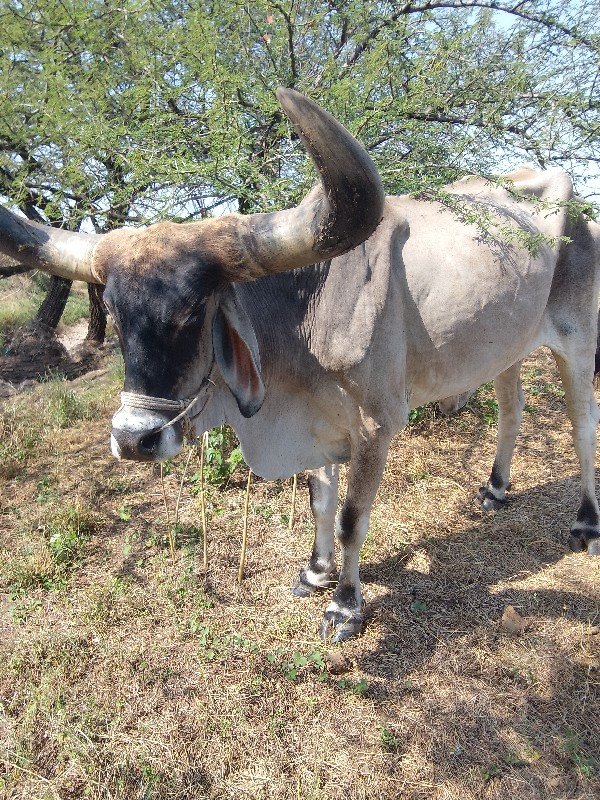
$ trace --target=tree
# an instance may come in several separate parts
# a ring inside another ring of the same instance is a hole
[[[49,328],[54,329],[56,328],[64,311],[72,285],[72,281],[67,279],[61,278],[56,276],[52,276],[47,294],[36,315],[36,322],[41,323]]]
[[[88,329],[86,336],[86,341],[91,343],[102,344],[105,340],[107,321],[107,316],[102,299],[103,287],[96,284],[88,284],[88,294],[90,310]]]
[[[206,1],[192,4],[185,0],[44,0],[4,0],[0,5],[0,194],[32,219],[103,232],[127,223],[147,223],[166,217],[184,220],[232,210],[250,212],[298,202],[315,178],[274,98],[274,88],[287,84],[307,93],[345,123],[373,154],[389,192],[400,193],[444,184],[467,172],[493,172],[526,160],[542,167],[560,163],[573,173],[580,193],[587,193],[586,181],[596,176],[599,155],[599,1],[527,0],[424,0],[404,3],[368,0]],[[69,292],[66,283],[55,279],[39,314],[56,325]],[[106,323],[99,290],[90,288],[90,341],[101,341]]]
[[[6,278],[29,271],[29,267],[20,263],[9,257],[2,254],[0,254],[0,278]]]
[[[373,154],[390,193],[441,185],[466,172],[483,171],[525,160],[544,166],[559,163],[570,168],[583,192],[590,167],[598,163],[598,60],[600,4],[596,1],[529,0],[525,2],[442,0],[403,3],[366,0],[291,0],[261,3],[226,0],[190,4],[187,0],[56,0],[4,0],[0,14],[2,30],[0,69],[0,192],[20,207],[74,228],[81,223],[102,232],[125,223],[150,222],[167,216],[184,220],[230,209],[254,211],[297,201],[314,178],[300,149],[290,144],[290,131],[274,100],[277,85],[295,86],[326,106],[354,132]]]

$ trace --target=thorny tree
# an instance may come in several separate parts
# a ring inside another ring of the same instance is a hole
[[[0,6],[0,94],[0,194],[32,219],[44,219],[54,224],[105,231],[126,223],[147,223],[164,217],[188,219],[234,209],[249,212],[297,202],[314,178],[300,149],[290,145],[290,132],[273,98],[278,85],[293,86],[323,105],[352,130],[374,157],[389,192],[398,193],[441,185],[466,172],[494,172],[524,161],[543,167],[558,163],[573,172],[579,193],[588,195],[587,181],[596,177],[598,163],[600,2],[437,0],[405,3],[358,0],[290,0],[279,2],[227,0],[191,4],[186,0],[46,0],[5,0]],[[94,320],[101,320],[99,298],[94,295]],[[66,287],[54,283],[51,290],[64,297]]]

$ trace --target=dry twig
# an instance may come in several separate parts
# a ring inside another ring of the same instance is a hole
[[[240,558],[240,563],[238,573],[238,583],[242,582],[244,576],[244,572],[246,551],[247,539],[248,519],[249,501],[252,470],[249,470],[246,490],[244,510],[244,518],[242,542],[242,548]]]

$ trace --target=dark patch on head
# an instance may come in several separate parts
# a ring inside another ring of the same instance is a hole
[[[113,270],[108,275],[104,298],[117,328],[125,362],[126,375],[125,390],[167,398],[176,397],[179,380],[187,373],[197,357],[207,310],[207,300],[221,287],[220,272],[213,264],[196,263],[191,267],[183,267],[162,272],[159,268],[142,275]]]
[[[584,495],[577,513],[577,521],[593,527],[597,526],[599,521],[599,516],[594,502],[588,496]]]
[[[117,328],[123,351],[126,373],[125,390],[170,398],[178,395],[177,385],[198,357],[200,340],[211,296],[219,291],[231,279],[231,270],[241,262],[237,218],[232,216],[190,224],[160,223],[143,230],[122,229],[105,235],[95,253],[95,270],[106,280],[105,301]]]

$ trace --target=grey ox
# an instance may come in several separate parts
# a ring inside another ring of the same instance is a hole
[[[505,499],[513,450],[524,403],[519,374],[521,360],[541,344],[549,346],[559,366],[581,472],[581,500],[569,541],[572,550],[600,554],[599,508],[593,483],[598,409],[593,394],[600,227],[561,205],[573,197],[571,181],[560,169],[539,173],[524,168],[509,176],[508,186],[470,177],[449,186],[444,203],[427,197],[384,197],[377,170],[364,150],[331,116],[293,90],[278,90],[279,102],[306,145],[320,175],[319,184],[297,208],[268,214],[236,215],[186,224],[160,223],[144,229],[120,229],[101,236],[71,233],[37,225],[2,209],[0,213],[0,250],[22,262],[58,275],[105,284],[105,302],[119,334],[125,362],[125,391],[113,420],[112,451],[118,458],[154,461],[177,455],[185,438],[226,422],[236,430],[248,465],[260,476],[275,480],[309,469],[310,502],[316,525],[314,548],[297,581],[294,593],[301,595],[335,584],[334,528],[342,551],[339,575],[321,627],[321,636],[340,641],[360,631],[364,614],[359,575],[359,557],[392,436],[406,425],[410,409],[433,400],[455,396],[494,378],[499,406],[498,446],[490,477],[479,496],[484,509],[497,508]],[[336,522],[339,463],[350,461],[347,495]]]

